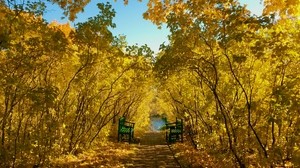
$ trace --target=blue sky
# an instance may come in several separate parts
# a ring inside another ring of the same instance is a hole
[[[110,31],[116,36],[120,34],[126,36],[127,41],[130,46],[136,44],[141,45],[146,44],[156,53],[158,52],[160,44],[164,42],[168,43],[167,35],[169,34],[169,30],[164,27],[162,29],[158,29],[156,25],[152,24],[149,20],[144,20],[142,15],[147,9],[147,0],[140,2],[136,0],[129,0],[128,5],[124,6],[123,0],[117,0],[117,2],[110,0],[109,2],[111,3],[116,12],[116,16],[113,21],[118,26]],[[63,16],[62,10],[59,9],[57,5],[52,5],[49,3],[47,3],[47,10],[44,17],[48,22],[55,20],[61,23],[65,23],[69,20],[60,18]],[[87,18],[95,16],[98,12],[97,3],[102,2],[107,2],[103,0],[99,1],[92,0],[84,9],[84,13],[79,13],[75,22],[84,22]],[[243,4],[247,4],[249,10],[251,10],[255,15],[260,15],[262,11],[262,4],[260,4],[260,0],[239,0]],[[71,23],[72,26],[74,23]]]

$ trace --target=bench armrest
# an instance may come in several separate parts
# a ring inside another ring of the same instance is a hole
[[[124,122],[126,123],[135,124],[135,123],[127,121]]]
[[[134,127],[135,123],[127,121],[125,121],[124,125],[130,127]]]
[[[166,128],[173,128],[174,127],[175,128],[176,127],[176,123],[175,122],[173,123],[166,123]]]

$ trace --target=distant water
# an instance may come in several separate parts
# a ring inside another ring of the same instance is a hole
[[[154,117],[152,118],[151,119],[151,126],[153,131],[160,131],[161,128],[165,126],[166,123],[165,122],[162,118]]]

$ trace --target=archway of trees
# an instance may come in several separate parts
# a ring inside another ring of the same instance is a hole
[[[115,135],[118,118],[124,116],[136,123],[137,134],[141,134],[149,128],[149,115],[164,115],[171,120],[177,117],[183,118],[186,125],[185,132],[197,149],[205,150],[232,165],[243,167],[267,167],[291,163],[296,167],[300,165],[300,100],[300,58],[299,54],[300,48],[300,1],[264,0],[265,8],[263,16],[255,16],[237,1],[190,0],[186,1],[169,0],[163,1],[149,0],[144,17],[157,25],[167,24],[171,31],[169,45],[161,45],[161,51],[156,57],[148,46],[127,46],[124,36],[114,37],[108,28],[116,26],[112,21],[115,14],[110,3],[98,3],[99,14],[73,27],[68,24],[48,23],[40,16],[44,9],[43,2],[28,2],[28,4],[17,4],[13,1],[0,1],[0,166],[11,167],[33,163],[49,164],[51,158],[91,148]],[[52,1],[64,8],[71,21],[89,1]]]

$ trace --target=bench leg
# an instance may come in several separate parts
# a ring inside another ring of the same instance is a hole
[[[132,138],[131,134],[132,133],[128,134],[129,138],[129,143],[131,143],[131,138]]]
[[[168,132],[166,132],[166,141],[168,144]]]
[[[134,131],[132,131],[132,139],[134,139]]]
[[[118,141],[121,142],[122,142],[124,134],[120,134],[119,137]]]
[[[183,132],[181,135],[181,143],[183,143]]]

